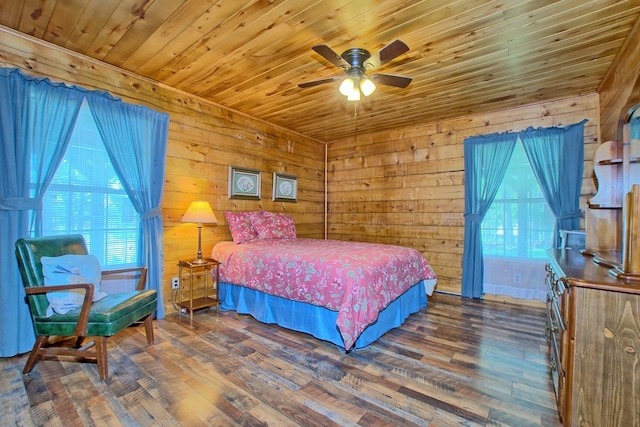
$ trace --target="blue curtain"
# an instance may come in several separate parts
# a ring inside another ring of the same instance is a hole
[[[586,120],[564,128],[555,127],[540,129],[530,128],[519,134],[536,179],[547,202],[556,219],[554,232],[553,247],[559,247],[559,230],[579,230],[582,213],[579,206],[579,201],[582,181],[584,158],[584,124]]]
[[[167,113],[159,113],[142,106],[129,105],[106,94],[101,93],[87,96],[88,103],[113,166],[141,220],[138,259],[139,264],[147,266],[148,270],[147,285],[158,292],[157,318],[164,318],[164,310],[162,288],[164,257],[163,248],[163,224],[160,205],[163,189],[169,117]]]
[[[163,258],[162,221],[160,203],[163,187],[168,128],[168,114],[154,112],[144,107],[128,105],[104,92],[87,90],[24,75],[19,69],[0,68],[0,236],[0,272],[0,300],[4,303],[0,314],[0,357],[8,357],[30,351],[35,340],[35,336],[14,251],[15,240],[32,235],[29,225],[30,216],[34,219],[33,235],[41,235],[42,197],[66,151],[82,102],[87,99],[115,169],[135,207],[141,216],[139,262],[149,268],[148,286],[159,291],[157,318],[165,317],[162,294]]]
[[[39,79],[24,75],[19,69],[0,68],[0,236],[0,269],[2,273],[0,281],[0,299],[3,303],[0,312],[0,357],[8,357],[29,351],[36,340],[16,259],[14,244],[18,238],[30,236],[29,219],[33,210],[37,234],[42,212],[42,197],[54,174],[66,150],[84,95],[62,84],[51,82],[47,79]],[[35,189],[30,188],[30,182],[35,183]]]
[[[481,231],[482,221],[491,204],[504,177],[516,143],[518,138],[517,134],[507,133],[482,136],[475,136],[464,139],[465,190],[465,220],[462,283],[462,297],[480,298],[483,293],[483,284],[484,274]]]
[[[556,229],[578,229],[581,212],[579,208],[579,200],[584,159],[584,124],[588,120],[563,128],[529,129],[519,133],[496,134],[470,137],[464,140],[465,189],[465,218],[462,291],[463,297],[480,298],[483,294],[484,275],[481,230],[482,220],[490,206],[503,179],[517,139],[522,138],[524,148],[543,193],[556,218]],[[554,247],[558,244],[558,232],[554,236]]]

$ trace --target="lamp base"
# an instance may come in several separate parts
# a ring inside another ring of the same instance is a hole
[[[201,258],[197,258],[189,262],[193,265],[207,264],[209,261],[205,259]]]

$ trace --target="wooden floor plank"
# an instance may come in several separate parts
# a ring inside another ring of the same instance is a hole
[[[51,405],[46,388],[42,382],[33,379],[29,382],[34,386],[30,388],[35,397],[31,402],[25,391],[31,387],[23,382],[23,376],[21,373],[22,366],[15,364],[15,358],[8,358],[4,369],[0,369],[0,413],[5,418],[7,414],[15,414],[15,425],[29,427],[35,425],[29,414],[29,407],[41,403]]]
[[[301,333],[259,323],[250,316],[229,312],[197,311],[191,324],[188,317],[172,314],[155,323],[155,344],[147,345],[143,328],[130,328],[108,340],[109,378],[101,382],[95,364],[52,360],[39,362],[29,375],[21,375],[26,355],[0,359],[0,408],[5,416],[3,425],[35,426],[102,425],[137,426],[175,425],[258,426],[454,426],[559,426],[547,364],[548,356],[544,335],[545,309],[491,301],[478,301],[437,293],[429,299],[428,307],[411,316],[401,327],[391,331],[366,348],[348,354],[334,345]]]

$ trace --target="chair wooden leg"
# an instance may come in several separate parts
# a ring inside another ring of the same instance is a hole
[[[49,336],[37,336],[36,341],[30,353],[26,363],[23,370],[23,374],[29,373],[38,362],[41,358],[41,350],[46,344]]]
[[[107,337],[95,337],[96,359],[98,370],[99,375],[101,380],[105,380],[108,375],[108,369],[107,346]]]
[[[145,330],[147,338],[148,344],[152,344],[154,341],[153,319],[153,313],[147,315],[144,320]]]

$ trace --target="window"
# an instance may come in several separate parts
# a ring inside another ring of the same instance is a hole
[[[102,265],[111,267],[118,266],[135,265],[137,260],[138,234],[139,217],[123,188],[111,164],[86,100],[82,105],[72,137],[64,157],[44,197],[43,230],[44,235],[79,233],[85,237],[90,252],[98,257]]]
[[[490,256],[513,257],[535,259],[546,259],[546,252],[552,245],[555,220],[543,196],[523,148],[522,142],[518,141],[516,145],[504,179],[493,203],[483,221],[482,228],[483,254]]]

